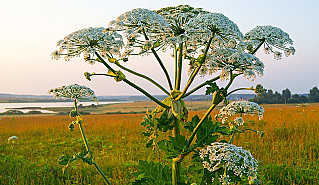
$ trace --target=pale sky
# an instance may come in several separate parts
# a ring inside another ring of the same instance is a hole
[[[265,63],[264,76],[256,78],[253,82],[243,78],[237,79],[232,87],[248,87],[261,83],[265,88],[280,92],[287,87],[294,93],[305,93],[315,86],[319,87],[319,65],[317,44],[319,43],[319,1],[315,0],[269,0],[265,1],[249,0],[195,0],[191,1],[181,0],[162,0],[158,1],[144,0],[119,0],[113,1],[101,0],[0,0],[0,21],[1,25],[0,34],[0,93],[23,94],[45,95],[49,89],[57,87],[76,83],[90,87],[99,95],[139,95],[140,93],[123,82],[116,83],[112,78],[100,77],[95,77],[89,82],[83,76],[83,72],[99,72],[104,73],[106,69],[100,64],[91,65],[84,62],[82,58],[76,58],[71,61],[67,62],[62,59],[58,61],[51,60],[50,53],[56,49],[56,43],[70,33],[88,27],[107,27],[109,22],[125,12],[135,8],[158,9],[165,7],[186,4],[212,12],[222,13],[238,25],[241,31],[245,33],[259,25],[270,25],[278,27],[289,33],[294,42],[296,54],[278,61],[274,59],[272,55],[266,55],[260,51],[257,56]],[[162,78],[162,72],[153,56],[139,58],[131,58],[126,67],[132,68],[153,78],[165,87],[167,87],[165,78]],[[145,81],[125,73],[129,80],[134,81],[152,94],[161,94],[161,92]],[[170,70],[173,77],[173,61],[168,54],[161,54],[165,64]],[[212,78],[208,76],[204,78],[198,77],[193,85],[199,84],[202,80]],[[183,85],[187,79],[187,66],[185,66]],[[197,94],[204,93],[204,89]]]

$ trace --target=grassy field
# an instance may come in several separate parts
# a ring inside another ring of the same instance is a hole
[[[43,116],[3,117],[0,121],[0,184],[102,184],[103,180],[94,168],[80,161],[71,164],[63,173],[62,166],[57,165],[57,159],[64,154],[74,154],[85,148],[77,127],[74,132],[68,132],[68,124],[73,120],[67,116]],[[261,122],[255,117],[246,117],[246,123],[250,128],[265,131],[265,137],[259,138],[257,134],[249,132],[236,135],[234,144],[250,151],[259,162],[259,178],[263,184],[319,184],[319,104],[312,104],[306,108],[304,115],[302,108],[297,108],[293,105],[266,105],[264,118]],[[129,184],[132,179],[131,173],[135,171],[135,166],[140,159],[162,161],[162,154],[145,148],[145,139],[141,133],[143,129],[140,125],[143,115],[137,112],[145,112],[146,108],[152,109],[154,104],[140,102],[136,104],[119,104],[109,105],[107,110],[98,113],[110,113],[114,107],[113,114],[120,110],[124,112],[135,112],[135,114],[119,114],[85,115],[84,129],[95,156],[96,161],[113,184]],[[200,103],[189,104],[191,108],[190,116],[196,114],[203,115],[204,111],[200,110],[210,103]],[[15,144],[14,149],[7,142],[7,138],[14,135],[20,138]],[[189,165],[188,158],[183,165]],[[214,110],[213,115],[218,112]]]

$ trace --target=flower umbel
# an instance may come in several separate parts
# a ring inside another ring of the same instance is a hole
[[[96,102],[98,101],[96,96],[95,95],[94,91],[89,88],[85,86],[82,86],[77,84],[73,84],[73,85],[59,87],[54,89],[49,90],[49,93],[53,93],[53,95],[57,98],[69,98],[73,100],[78,101],[82,99],[91,100],[89,99],[96,101]]]
[[[205,149],[200,150],[200,156],[203,161],[203,165],[205,169],[206,169],[210,172],[214,172],[219,170],[223,168],[224,174],[220,175],[219,179],[221,183],[228,184],[232,182],[229,174],[231,173],[239,177],[245,177],[251,181],[257,181],[257,166],[258,168],[257,160],[253,158],[250,152],[234,145],[226,143],[220,143],[217,142],[213,143]],[[213,181],[216,179],[212,179]]]
[[[260,106],[256,103],[247,101],[235,101],[223,107],[220,111],[219,115],[222,116],[232,116],[236,114],[238,114],[243,115],[241,114],[248,115],[258,115],[260,120],[261,118],[262,120],[263,116],[264,108]]]
[[[93,65],[95,60],[93,58],[95,52],[99,52],[102,56],[115,54],[118,55],[120,54],[119,50],[123,45],[122,37],[116,32],[104,32],[105,28],[101,27],[99,28],[87,28],[80,30],[74,32],[68,35],[62,40],[57,43],[58,50],[53,52],[51,55],[52,59],[58,59],[62,56],[65,56],[65,60],[69,60],[74,57],[79,56],[83,53],[85,61]]]
[[[8,138],[8,144],[9,144],[11,143],[9,142],[14,143],[16,139],[20,139],[16,136],[12,136]]]

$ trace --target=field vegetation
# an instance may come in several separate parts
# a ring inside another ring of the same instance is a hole
[[[93,167],[80,161],[71,164],[63,170],[63,166],[57,165],[57,159],[64,154],[72,155],[78,152],[79,148],[84,147],[82,139],[77,129],[73,132],[68,132],[68,126],[72,119],[67,116],[43,116],[11,116],[1,117],[0,124],[0,184],[77,184],[103,184],[103,179]],[[259,168],[258,175],[263,184],[319,184],[319,104],[312,104],[306,107],[297,107],[293,105],[265,105],[264,119],[260,121],[255,117],[244,117],[248,127],[265,132],[265,137],[261,138],[256,134],[251,132],[236,135],[234,144],[250,151],[259,162]],[[129,107],[129,110],[134,110],[136,114],[115,114],[84,115],[85,122],[84,127],[89,143],[92,148],[95,158],[102,170],[113,184],[129,184],[134,177],[130,174],[136,170],[135,165],[141,160],[161,161],[163,154],[158,151],[154,151],[145,147],[146,138],[141,135],[143,129],[140,125],[144,114],[137,113],[153,106],[148,103],[137,103],[138,108]],[[204,111],[200,110],[204,103],[195,103],[191,109],[190,116],[196,114],[203,115]],[[14,145],[10,145],[7,140],[11,135],[19,138]],[[190,154],[183,165],[190,165]],[[212,112],[213,117],[218,110]],[[109,107],[120,106],[118,105],[109,105]]]

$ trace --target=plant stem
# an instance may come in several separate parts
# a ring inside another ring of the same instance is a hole
[[[183,97],[183,96],[186,92],[187,90],[190,86],[194,79],[198,73],[207,56],[208,50],[213,38],[213,35],[209,40],[206,46],[204,54],[199,63],[198,67],[193,72],[188,81],[184,89],[180,95],[175,99],[178,100]]]
[[[169,96],[170,95],[168,91],[167,91],[159,84],[150,78],[142,74],[136,72],[123,66],[117,62],[115,62],[116,65],[122,69],[131,73],[135,75],[143,78],[149,81],[153,84],[159,88],[166,94]]]
[[[85,134],[83,129],[82,124],[81,122],[78,122],[80,129],[82,137],[84,141],[85,146],[88,152],[91,156],[93,158],[92,154],[89,147]],[[107,183],[107,184],[111,185],[111,184],[107,178],[93,159],[94,162],[93,163],[96,168],[99,172],[103,178]]]
[[[216,77],[210,80],[208,80],[205,82],[199,85],[192,90],[182,96],[182,98],[184,98],[195,92],[206,85],[211,82],[213,82],[219,79],[221,77],[219,76]]]
[[[179,46],[179,52],[177,64],[177,72],[175,80],[175,90],[179,90],[180,88],[181,80],[182,68],[182,64],[183,48],[183,43],[180,43]]]
[[[208,116],[212,111],[218,104],[213,104],[207,111],[205,114],[201,119],[193,131],[189,139],[188,143],[187,148],[189,148],[195,136],[197,131],[203,122]]]
[[[179,162],[173,159],[172,170],[172,185],[178,185],[180,181],[180,168],[181,162]]]
[[[158,55],[154,48],[151,48],[151,50],[157,60],[165,74],[167,80],[169,85],[170,90],[173,90],[172,84],[168,73],[164,65]],[[145,38],[146,40],[150,40],[149,39],[146,34],[144,27],[142,30]]]
[[[233,93],[240,90],[254,90],[250,88],[237,88],[239,89],[235,89],[229,92],[226,96],[228,96]]]
[[[123,80],[123,81],[132,87],[136,89],[152,100],[159,105],[165,108],[170,108],[170,107],[164,104],[151,95],[141,88],[135,84],[126,79]],[[115,73],[115,70],[105,62],[103,58],[96,52],[95,53],[99,59],[101,63],[107,67],[108,69],[114,73]]]
[[[263,38],[260,43],[251,53],[251,54],[255,54],[265,41],[265,38]]]

